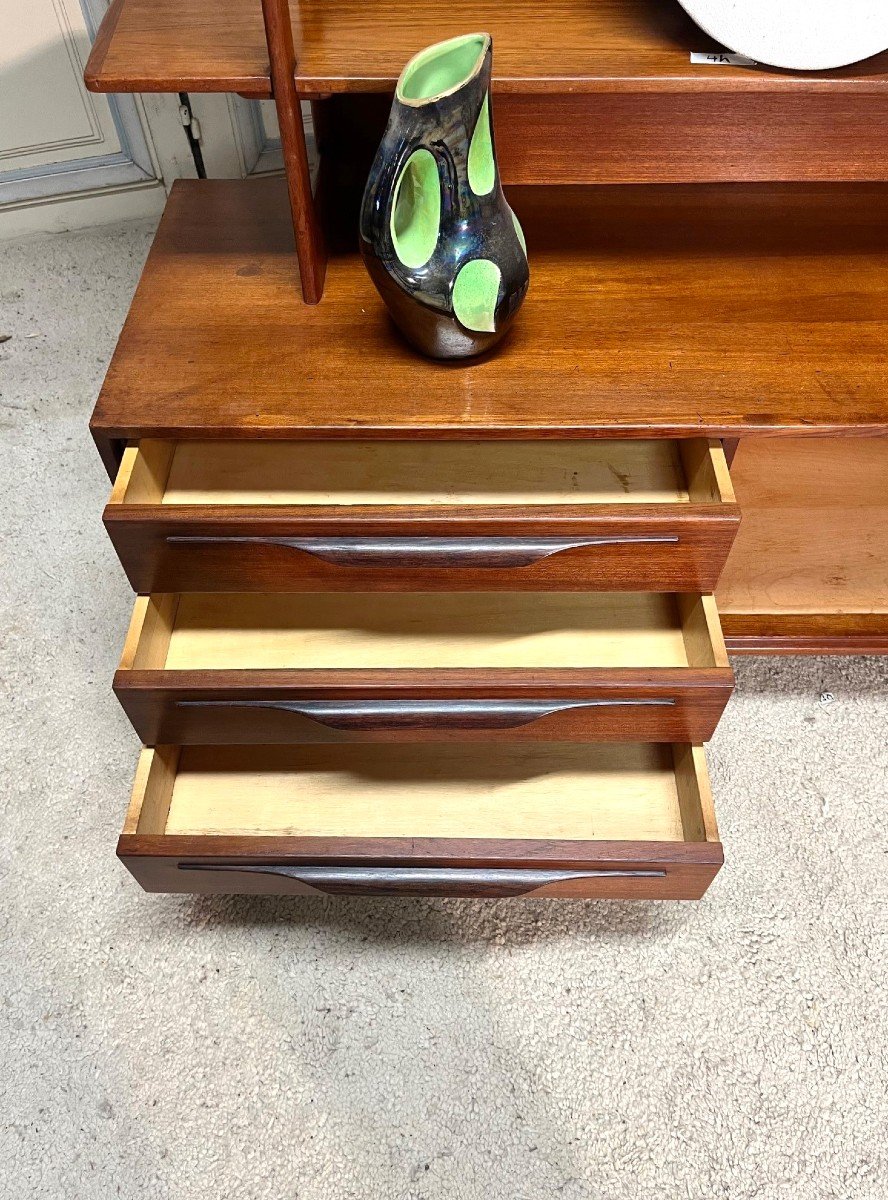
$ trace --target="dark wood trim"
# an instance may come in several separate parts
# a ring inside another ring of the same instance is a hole
[[[540,695],[587,698],[634,693],[653,696],[663,688],[720,688],[732,685],[733,677],[729,667],[561,668],[540,669],[470,668],[400,668],[320,670],[291,668],[273,669],[184,670],[118,670],[114,677],[115,686],[149,690],[160,687],[218,694],[236,692],[247,695],[255,691],[270,699],[278,691],[282,699],[289,693],[347,699],[370,693],[390,698],[406,697],[449,698],[455,695],[526,698]]]
[[[336,865],[223,864],[183,863],[178,867],[192,877],[205,870],[230,879],[245,875],[261,875],[287,886],[297,886],[300,894],[366,896],[393,895],[492,898],[550,895],[563,889],[576,890],[607,885],[634,887],[641,880],[663,880],[667,876],[664,868],[630,869],[626,867],[569,871],[547,868],[521,868],[399,867],[383,866],[359,867]]]
[[[261,0],[269,56],[273,95],[279,123],[285,171],[299,266],[303,298],[307,304],[317,304],[323,295],[326,266],[326,254],[320,222],[314,204],[300,101],[295,92],[294,77],[296,62],[288,0]]]
[[[369,570],[416,569],[424,572],[441,569],[448,571],[514,569],[535,566],[559,554],[595,550],[613,546],[630,547],[642,557],[650,545],[676,545],[681,541],[678,535],[614,533],[610,536],[581,534],[554,536],[493,536],[476,533],[454,537],[396,536],[381,537],[362,531],[358,534],[338,534],[325,536],[251,534],[214,536],[189,533],[167,537],[165,542],[193,550],[209,546],[277,548],[308,555],[332,566]]]
[[[617,865],[643,869],[646,863],[681,863],[722,864],[724,856],[721,842],[687,841],[564,841],[524,839],[367,838],[270,836],[252,835],[169,835],[121,834],[117,853],[145,857],[160,856],[181,859],[212,859],[249,863],[261,859],[281,863],[307,864],[323,860],[342,864],[507,867],[544,863],[565,869]]]
[[[847,655],[888,655],[888,613],[745,614],[721,613],[721,622],[727,648],[731,654],[792,655],[842,654]]]
[[[637,505],[493,507],[415,508],[338,507],[310,509],[284,506],[192,506],[108,504],[102,519],[135,591],[145,593],[153,591],[256,590],[265,591],[366,589],[407,590],[524,589],[605,589],[709,592],[714,589],[739,527],[740,513],[737,505]],[[637,544],[631,540],[565,550],[526,566],[468,566],[456,571],[445,565],[418,566],[406,560],[385,567],[334,564],[263,538],[336,536],[481,538],[485,537],[674,538],[678,541]],[[184,536],[217,539],[203,543],[181,543],[169,540]],[[227,539],[261,539],[245,543]]]
[[[649,529],[657,536],[668,536],[687,524],[711,526],[740,524],[740,510],[737,504],[666,503],[662,504],[629,503],[542,505],[437,505],[433,507],[405,505],[351,505],[347,506],[114,504],[106,506],[103,517],[106,523],[156,523],[161,517],[172,533],[212,533],[214,528],[234,535],[254,529],[268,536],[354,536],[361,532],[381,537],[540,536],[613,536],[625,532],[642,537]]]
[[[711,738],[734,687],[730,668],[602,669],[594,670],[427,670],[301,671],[297,670],[211,671],[119,670],[114,677],[114,691],[144,744],[291,744],[301,742],[376,742],[515,741],[526,740],[702,742]],[[302,701],[375,702],[436,701],[467,704],[478,700],[512,702],[531,700],[569,706],[516,724],[448,722],[433,718],[406,723],[358,720],[333,728],[284,707]],[[604,702],[583,708],[584,700]]]
[[[430,868],[509,869],[545,868],[572,871],[641,871],[648,877],[606,877],[553,884],[535,889],[534,896],[616,899],[700,899],[724,861],[721,842],[559,842],[408,838],[378,839],[122,835],[118,844],[118,855],[145,890],[171,893],[313,895],[315,890],[279,875],[230,870],[238,865],[323,865]],[[463,896],[515,895],[514,891],[456,884],[420,894]],[[199,865],[201,869],[188,870],[188,864]]]
[[[643,421],[615,413],[598,412],[566,424],[491,419],[488,423],[473,416],[473,424],[458,420],[426,421],[419,412],[416,420],[358,426],[348,421],[344,414],[325,424],[307,421],[295,407],[285,421],[264,416],[262,425],[248,432],[265,440],[363,439],[372,440],[429,439],[456,441],[518,440],[627,439],[688,439],[703,436],[724,440],[752,435],[775,437],[837,437],[879,438],[888,436],[888,411],[876,417],[858,410],[845,415],[838,412],[824,423],[807,423],[802,415],[795,417],[782,414],[707,413],[704,417],[666,420],[652,408]],[[210,422],[207,414],[195,423],[171,424],[159,414],[148,423],[106,423],[101,395],[93,423],[102,435],[127,443],[145,438],[180,440],[242,440],[247,432],[242,424],[230,423],[218,412],[218,425]]]

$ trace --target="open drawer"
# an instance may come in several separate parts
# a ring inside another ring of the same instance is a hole
[[[283,591],[357,589],[632,589],[662,591],[713,591],[740,521],[723,452],[718,442],[695,440],[445,441],[147,441],[127,448],[103,519],[135,591]]]
[[[606,592],[306,593],[194,593],[139,596],[113,687],[145,744],[181,744],[560,739],[597,740],[702,741],[710,737],[729,698],[733,681],[712,596]]]
[[[163,747],[143,751],[118,854],[145,889],[165,892],[317,894],[321,893],[696,899],[702,895],[723,861],[702,747],[640,744],[581,745],[536,743],[519,746],[437,746]]]

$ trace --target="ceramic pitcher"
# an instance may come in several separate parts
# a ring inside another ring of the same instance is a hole
[[[506,333],[526,294],[529,276],[524,235],[502,192],[496,156],[490,98],[492,43],[489,35],[478,32],[432,45],[413,57],[400,75],[389,120],[365,189],[360,218],[360,245],[368,271],[403,335],[422,352],[434,358],[448,359],[474,356],[492,347]]]

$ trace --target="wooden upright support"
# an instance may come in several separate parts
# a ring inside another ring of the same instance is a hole
[[[277,112],[304,302],[315,305],[322,298],[326,269],[326,254],[323,235],[313,198],[301,106],[296,93],[294,75],[296,63],[288,0],[262,0],[263,15],[270,66],[272,92]]]

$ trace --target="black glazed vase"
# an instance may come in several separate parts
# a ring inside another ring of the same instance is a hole
[[[370,276],[403,335],[424,354],[440,360],[474,356],[492,347],[507,331],[527,292],[529,273],[523,232],[502,191],[496,157],[490,104],[491,36],[481,33],[459,37],[430,46],[411,59],[399,78],[391,114],[365,189],[360,215],[360,246]]]

